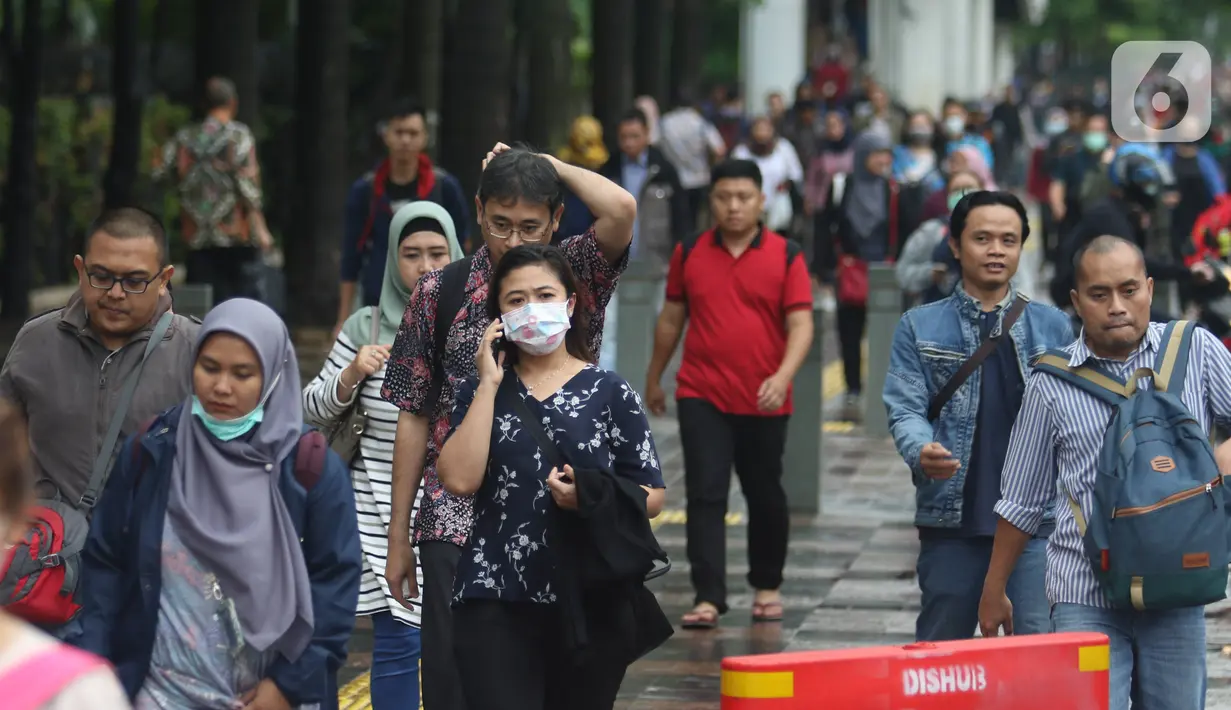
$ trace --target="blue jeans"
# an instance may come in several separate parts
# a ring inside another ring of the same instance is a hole
[[[916,623],[916,641],[944,641],[972,638],[978,625],[978,607],[990,561],[993,542],[992,538],[945,538],[928,536],[924,533],[917,565],[917,577],[922,596],[922,608]],[[1047,538],[1037,537],[1028,542],[1007,584],[1007,593],[1013,605],[1013,625],[1015,634],[1047,633],[1049,626],[1049,608],[1045,588]]]
[[[1204,606],[1162,611],[1113,610],[1059,602],[1051,610],[1051,632],[1085,631],[1106,634],[1110,640],[1110,710],[1129,710],[1130,688],[1136,686],[1134,707],[1150,710],[1201,710],[1205,705],[1206,683],[1206,642]]]
[[[391,612],[386,611],[371,616],[374,632],[374,643],[370,679],[370,694],[373,710],[402,710],[408,708],[419,709],[419,665],[421,654],[420,630],[394,618]]]

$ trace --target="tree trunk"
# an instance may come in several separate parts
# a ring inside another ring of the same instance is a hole
[[[112,91],[114,98],[114,114],[111,152],[108,167],[104,179],[105,204],[108,208],[134,204],[134,192],[140,158],[143,98],[137,75],[138,53],[140,38],[140,0],[114,0],[113,11],[114,32],[112,70]]]
[[[450,24],[444,87],[442,93],[443,104],[441,153],[442,163],[457,176],[463,187],[463,194],[475,195],[483,158],[495,143],[510,139],[510,85],[512,77],[512,42],[508,29],[512,19],[512,0],[459,0],[455,17]]]
[[[37,174],[36,153],[38,130],[38,106],[43,58],[42,0],[27,0],[23,3],[20,45],[15,41],[17,16],[14,10],[15,0],[4,0],[4,43],[9,55],[11,129],[7,179],[4,186],[3,241],[3,255],[0,264],[0,320],[10,323],[19,323],[29,316],[29,294],[32,284]]]
[[[633,95],[634,0],[592,0],[591,7],[593,52],[591,58],[593,114],[602,124],[606,141],[611,148],[615,147],[616,125],[621,115],[632,107]]]
[[[636,0],[635,57],[635,92],[638,96],[649,95],[662,105],[668,102],[667,70],[668,60],[665,43],[668,36],[671,11],[671,3],[667,0]]]
[[[705,46],[705,24],[707,20],[704,0],[675,0],[670,57],[670,105],[676,105],[682,93],[691,95],[694,101],[702,97],[702,77]]]
[[[566,142],[571,113],[571,80],[572,72],[571,49],[574,27],[569,0],[536,0],[532,12],[525,13],[525,30],[528,38],[526,75],[528,88],[525,139],[542,151],[553,151]]]
[[[258,27],[260,3],[252,0],[196,0],[196,59],[195,63],[196,95],[202,97],[206,82],[213,77],[225,77],[235,83],[239,101],[239,120],[254,126],[259,114],[258,106],[259,90],[258,57],[259,40]],[[302,6],[299,17],[303,17]]]
[[[403,33],[399,88],[404,94],[417,98],[425,107],[428,113],[427,119],[432,136],[436,136],[441,108],[442,61],[443,57],[442,37],[444,28],[444,0],[403,0]]]
[[[289,303],[289,319],[297,326],[327,326],[332,324],[337,311],[337,289],[340,236],[344,229],[344,206],[348,183],[346,156],[348,92],[348,49],[349,3],[336,0],[299,0],[299,13],[296,37],[295,116],[295,174],[299,187],[296,195],[291,234],[295,235],[295,247],[287,251],[288,292],[296,295]]]

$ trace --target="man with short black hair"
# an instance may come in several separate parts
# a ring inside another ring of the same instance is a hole
[[[711,164],[725,157],[727,150],[722,136],[714,125],[702,115],[696,98],[688,88],[681,88],[673,102],[674,108],[663,116],[660,122],[661,139],[659,144],[664,154],[677,170],[681,185],[687,194],[689,217],[696,225],[700,220],[711,178]]]
[[[272,249],[273,241],[264,219],[260,172],[253,135],[249,127],[235,119],[239,107],[235,85],[228,79],[216,77],[209,80],[205,88],[205,121],[182,128],[157,157],[153,178],[176,187],[180,203],[182,236],[188,247],[187,276],[189,283],[211,285],[213,304],[235,297],[257,297],[251,266],[261,253]]]
[[[388,151],[386,158],[352,185],[346,201],[345,231],[342,236],[340,298],[334,337],[357,306],[378,306],[383,282],[389,225],[396,210],[408,202],[424,200],[440,204],[452,216],[458,240],[465,245],[470,232],[471,220],[461,186],[455,176],[433,163],[427,152],[430,140],[425,107],[410,99],[401,99],[392,105],[377,128]]]
[[[92,225],[81,254],[73,258],[81,286],[64,307],[34,317],[20,329],[0,373],[0,395],[18,405],[28,420],[31,456],[38,477],[57,490],[65,502],[76,506],[86,491],[91,473],[127,379],[140,365],[145,347],[158,322],[172,304],[167,288],[175,268],[167,262],[165,236],[161,223],[152,215],[136,208],[121,208],[103,213]],[[143,422],[188,397],[193,354],[199,323],[181,315],[174,315],[162,339],[149,356],[119,431],[130,434]],[[40,496],[52,492],[40,487]]]
[[[694,607],[682,619],[683,628],[712,629],[727,610],[725,526],[733,465],[749,510],[748,582],[754,589],[752,619],[761,623],[782,621],[781,587],[789,533],[789,511],[781,479],[793,380],[811,345],[814,330],[811,281],[806,261],[796,243],[770,231],[759,221],[764,205],[761,170],[753,160],[727,160],[714,168],[710,201],[716,227],[675,247],[669,266],[665,302],[658,319],[644,397],[650,412],[661,417],[666,412],[666,396],[660,382],[690,319],[675,394],[684,456],[687,517],[687,550],[695,594]]]
[[[916,624],[917,641],[971,639],[978,624],[978,605],[996,528],[995,504],[1000,494],[1001,468],[1021,399],[1024,379],[1034,359],[1047,349],[1062,346],[1073,340],[1069,319],[1057,308],[1032,302],[1012,285],[1030,229],[1024,205],[1010,192],[976,191],[963,196],[951,213],[948,243],[961,268],[961,280],[949,297],[912,309],[902,316],[895,332],[883,397],[896,447],[910,469],[916,489],[915,523],[920,540],[917,576],[923,603]],[[1048,610],[1043,586],[1047,530],[1043,529],[1030,542],[1024,560],[1010,583],[1015,606],[1015,628],[1021,633],[1047,632]]]
[[[454,398],[452,383],[477,375],[475,359],[484,332],[492,321],[487,311],[488,286],[493,269],[510,249],[522,243],[549,243],[562,215],[564,188],[576,195],[597,219],[587,232],[558,244],[587,293],[577,305],[590,315],[590,351],[600,352],[604,326],[603,312],[627,263],[636,211],[635,199],[619,186],[589,170],[566,164],[553,157],[499,144],[486,156],[475,203],[483,245],[470,257],[423,276],[416,286],[389,358],[382,396],[400,409],[392,465],[392,503],[386,576],[391,594],[404,603],[405,588],[417,597],[410,513],[421,482],[425,491],[413,528],[422,561],[424,583],[422,613],[422,677],[424,707],[443,710],[462,707],[463,698],[454,661],[450,610],[453,581],[461,551],[472,527],[473,501],[446,493],[436,476],[435,463],[447,431]],[[448,331],[438,333],[438,324],[448,324]]]
[[[600,174],[620,185],[637,199],[639,207],[629,258],[636,259],[651,252],[657,252],[665,259],[674,245],[693,230],[693,221],[689,214],[688,198],[680,183],[679,174],[660,149],[650,144],[650,127],[644,112],[635,108],[623,114],[617,127],[617,135],[620,151],[599,170]]]

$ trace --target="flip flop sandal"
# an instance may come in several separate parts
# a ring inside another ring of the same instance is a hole
[[[706,610],[702,611],[691,611],[683,615],[681,619],[681,628],[689,630],[712,630],[717,628],[719,615],[716,610]]]
[[[757,602],[753,604],[752,611],[752,620],[757,623],[780,622],[783,620],[783,605],[781,601],[773,601],[769,602]]]

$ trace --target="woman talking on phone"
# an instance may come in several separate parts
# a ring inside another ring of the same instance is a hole
[[[587,345],[587,325],[576,280],[565,258],[553,247],[533,245],[512,248],[494,270],[487,308],[492,318],[477,355],[478,376],[459,384],[449,434],[437,465],[441,482],[451,494],[475,496],[475,522],[455,578],[454,617],[455,654],[469,710],[582,710],[612,707],[628,665],[636,659],[613,615],[588,619],[589,646],[580,662],[566,649],[560,578],[563,542],[556,521],[579,507],[575,473],[604,470],[645,490],[645,513],[652,518],[661,509],[664,486],[651,431],[639,396],[620,375],[597,368]],[[559,452],[568,452],[564,466],[552,464]],[[549,438],[551,447],[536,443]]]

